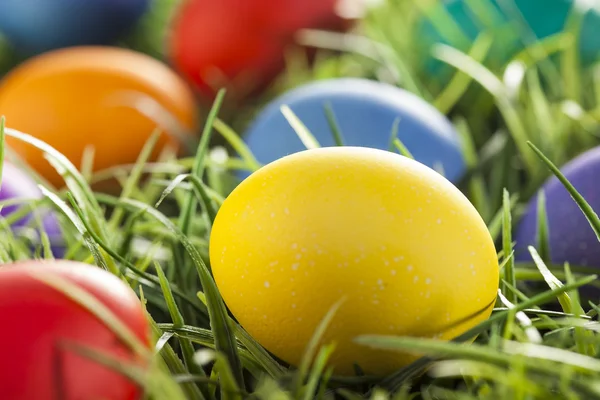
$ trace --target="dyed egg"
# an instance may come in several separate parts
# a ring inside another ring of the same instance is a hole
[[[133,400],[142,398],[142,389],[128,378],[94,360],[77,353],[77,348],[67,346],[78,346],[94,351],[121,362],[123,366],[146,367],[148,362],[138,355],[96,316],[74,299],[39,278],[48,276],[70,283],[94,298],[110,311],[142,346],[150,350],[150,330],[143,307],[134,292],[117,277],[99,268],[81,263],[62,260],[49,262],[31,261],[0,265],[0,313],[4,327],[14,327],[19,329],[1,329],[0,340],[4,343],[3,356],[0,360],[0,390],[5,398],[13,400],[49,400],[57,398],[57,393],[66,400],[101,398],[119,400]]]
[[[404,335],[451,339],[489,317],[496,298],[499,271],[494,244],[485,224],[467,198],[451,183],[438,173],[418,162],[394,153],[376,149],[345,146],[314,149],[287,156],[265,166],[243,181],[226,199],[219,210],[212,229],[209,252],[215,281],[227,305],[240,324],[265,348],[290,364],[297,366],[308,342],[325,314],[339,300],[344,299],[324,337],[325,342],[335,340],[337,347],[330,360],[335,374],[350,375],[356,362],[367,374],[386,374],[414,360],[415,355],[373,350],[355,343],[353,338],[365,334]]]
[[[531,40],[544,39],[563,31],[568,17],[574,9],[575,0],[515,0],[508,2],[493,0],[479,3],[480,10],[472,11],[467,0],[442,0],[438,6],[438,12],[444,9],[455,22],[457,26],[470,41],[465,43],[456,42],[457,37],[452,37],[453,45],[464,51],[468,51],[474,39],[483,31],[491,29],[495,31],[495,44],[486,64],[491,62],[497,65],[505,63],[520,51],[525,49],[527,44],[531,44]],[[597,60],[600,56],[600,37],[597,33],[600,28],[600,9],[592,7],[587,8],[581,7],[585,15],[581,26],[579,42],[580,56],[584,64],[589,64]],[[448,43],[447,39],[431,25],[429,21],[424,20],[418,25],[419,33],[425,51],[429,52],[431,45],[437,42]],[[429,66],[442,74],[454,70],[449,67],[442,67],[441,63],[433,62]],[[492,23],[487,25],[481,17],[483,8],[492,16]]]
[[[128,32],[146,11],[149,7],[149,0],[1,0],[0,5],[0,33],[4,34],[18,52],[26,55],[30,55],[68,46],[111,44]]]
[[[548,226],[549,232],[549,249],[552,262],[561,264],[568,261],[571,265],[583,266],[600,267],[600,243],[584,214],[558,179],[553,175],[541,189],[545,193]],[[598,175],[600,171],[600,147],[596,147],[582,154],[565,165],[561,171],[574,187],[589,203],[596,212],[600,212],[600,189],[598,185]],[[530,200],[528,207],[517,228],[515,238],[515,257],[516,261],[533,262],[527,247],[531,245],[537,248],[537,195]]]
[[[125,49],[109,47],[73,47],[49,52],[33,58],[17,67],[0,82],[0,115],[5,115],[7,126],[32,135],[53,146],[79,167],[85,147],[94,146],[94,170],[135,162],[143,146],[156,128],[160,127],[170,134],[162,134],[155,150],[153,158],[167,145],[175,147],[180,143],[175,134],[189,135],[189,131],[196,128],[194,96],[186,83],[164,64],[146,55]],[[63,181],[44,158],[42,152],[27,143],[7,137],[6,142],[24,158],[36,171],[56,185],[62,185]]]
[[[394,86],[370,80],[353,78],[342,78],[314,82],[288,92],[267,106],[257,117],[244,134],[244,140],[259,162],[266,164],[286,155],[307,149],[281,111],[280,106],[287,105],[295,113],[322,146],[335,146],[334,136],[327,119],[325,104],[330,104],[346,145],[390,149],[392,132],[395,121],[399,119],[398,136],[416,160],[430,167],[443,170],[444,175],[453,182],[458,181],[465,172],[466,166],[462,154],[460,139],[452,124],[434,107],[415,95]],[[248,177],[248,172],[239,172],[240,178]]]
[[[0,188],[0,202],[19,201],[19,204],[6,205],[0,210],[0,214],[3,218],[7,218],[20,209],[26,202],[34,200],[41,199],[43,196],[35,181],[24,171],[10,163],[4,161],[2,176],[2,182]],[[52,245],[52,249],[54,257],[63,257],[65,249],[62,243],[62,236],[60,226],[54,213],[50,211],[36,208],[36,212],[40,212],[39,216],[42,223],[43,230],[48,236]],[[20,230],[26,227],[39,227],[34,215],[29,214],[24,217],[16,221],[12,225],[13,233],[18,234]]]
[[[228,86],[228,96],[242,97],[250,92],[261,89],[284,67],[284,52],[286,47],[294,42],[294,34],[301,28],[315,28],[335,30],[345,29],[347,22],[336,13],[336,7],[341,0],[218,0],[189,0],[184,3],[175,19],[171,36],[170,52],[172,60],[178,70],[204,94],[210,97],[221,87]]]

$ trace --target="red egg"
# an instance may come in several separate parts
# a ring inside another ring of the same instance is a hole
[[[0,266],[0,310],[2,354],[0,361],[0,398],[15,400],[46,400],[61,399],[65,400],[96,399],[129,400],[141,398],[142,391],[136,384],[120,374],[97,362],[78,354],[63,345],[73,344],[99,351],[111,357],[122,360],[122,365],[134,362],[142,367],[146,363],[120,340],[118,336],[87,309],[57,289],[38,278],[36,274],[44,272],[73,284],[95,298],[112,312],[137,338],[145,348],[149,346],[150,332],[143,308],[134,292],[117,277],[97,267],[82,263],[63,261],[30,261]]]
[[[339,31],[349,28],[349,21],[338,14],[342,0],[188,0],[181,8],[175,20],[171,37],[171,57],[177,69],[204,94],[211,98],[220,87],[227,87],[231,96],[239,98],[261,89],[284,67],[284,49],[294,41],[294,35],[300,29],[319,29]],[[365,0],[351,0],[361,2]]]

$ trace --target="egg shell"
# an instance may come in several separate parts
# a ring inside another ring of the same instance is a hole
[[[496,250],[486,225],[466,197],[451,183],[436,172],[420,163],[400,155],[377,149],[345,146],[314,149],[287,156],[265,166],[245,180],[227,197],[219,210],[212,229],[209,250],[211,265],[216,283],[227,305],[237,320],[260,344],[280,358],[296,366],[320,321],[335,303],[344,299],[324,337],[324,342],[335,340],[337,346],[329,362],[337,375],[352,375],[355,361],[366,374],[388,374],[418,357],[412,354],[378,351],[356,344],[353,338],[365,334],[404,335],[450,339],[488,318],[495,302],[499,275]]]
[[[0,341],[5,344],[0,362],[0,388],[3,398],[14,400],[53,400],[59,392],[61,399],[69,400],[99,398],[119,400],[133,400],[141,398],[141,389],[134,383],[119,373],[66,347],[68,345],[80,345],[95,350],[121,361],[123,366],[134,364],[142,368],[147,365],[107,326],[86,308],[56,288],[38,278],[43,273],[75,285],[106,307],[131,333],[144,346],[150,347],[150,329],[144,311],[135,293],[117,277],[97,267],[81,263],[63,260],[50,262],[42,261],[31,261],[0,265],[0,313],[4,327],[14,327],[19,329],[0,329]]]
[[[16,50],[20,53],[28,56],[59,48],[82,45],[106,45],[111,44],[128,32],[140,18],[149,9],[149,0],[1,0],[0,5],[0,32],[6,36]]]
[[[289,154],[305,150],[305,146],[281,111],[281,105],[287,105],[315,137],[321,146],[335,146],[335,139],[327,119],[325,105],[330,104],[346,145],[376,148],[386,150],[390,148],[390,139],[395,121],[399,119],[398,137],[417,161],[433,168],[441,166],[446,177],[456,183],[464,174],[466,167],[462,154],[460,138],[450,121],[431,105],[410,92],[388,84],[360,78],[339,78],[310,83],[289,91],[266,106],[258,115],[243,135],[244,140],[259,162],[266,164]],[[242,170],[238,175],[242,180],[250,174]]]
[[[158,126],[166,132],[161,135],[151,159],[155,159],[164,146],[179,147],[179,141],[174,135],[178,133],[190,137],[197,127],[195,99],[191,90],[179,76],[164,64],[146,55],[126,49],[100,46],[84,46],[52,51],[30,59],[13,70],[0,82],[0,114],[6,116],[6,126],[32,135],[54,147],[68,158],[77,167],[81,166],[82,156],[87,146],[94,146],[94,171],[118,165],[134,163],[147,140]],[[63,186],[63,180],[43,157],[43,153],[33,146],[8,136],[5,141],[40,174],[57,186]],[[163,116],[165,110],[176,124],[159,124],[151,119]],[[138,110],[136,106],[149,107],[150,118]]]
[[[473,42],[479,34],[491,28],[495,33],[493,46],[485,64],[503,65],[519,52],[526,48],[525,43],[530,43],[522,38],[544,39],[563,31],[567,20],[574,7],[574,0],[514,0],[507,2],[496,0],[479,1],[478,6],[486,9],[488,14],[493,15],[492,25],[487,27],[481,16],[484,12],[474,12],[466,0],[441,0],[437,6],[436,12],[444,10],[453,18],[458,28],[471,40],[466,46],[455,43],[462,51],[468,51]],[[581,59],[586,66],[600,58],[600,37],[597,33],[600,28],[600,9],[592,7],[585,12],[579,35],[579,51]],[[424,17],[416,27],[423,46],[423,51],[429,53],[431,46],[436,43],[448,43],[447,39]],[[446,78],[457,70],[426,55],[428,70],[433,76]]]
[[[549,233],[549,248],[552,262],[561,264],[565,262],[579,266],[600,267],[600,243],[586,217],[557,177],[553,176],[542,187],[546,200],[546,210]],[[596,212],[600,212],[600,189],[598,185],[598,177],[600,173],[600,147],[596,147],[580,155],[565,165],[561,171],[574,187],[586,200]],[[532,262],[530,254],[526,247],[531,246],[537,247],[537,209],[538,194],[530,200],[526,210],[517,227],[515,238],[515,260],[525,262]]]
[[[24,171],[13,164],[5,161],[3,165],[2,180],[0,188],[0,201],[21,200],[23,203],[4,206],[0,211],[0,215],[5,218],[17,211],[27,202],[33,200],[41,199],[43,196],[35,181]],[[65,249],[59,223],[54,212],[47,209],[36,208],[42,223],[43,230],[48,236],[51,242],[53,255],[60,258],[64,255]],[[37,222],[31,214],[14,222],[12,226],[14,233],[18,233],[19,229],[29,226],[34,227],[38,227]]]
[[[170,37],[170,57],[178,70],[207,98],[212,98],[218,89],[228,86],[228,98],[242,98],[263,89],[284,68],[284,54],[286,47],[295,42],[294,35],[301,28],[325,29],[339,31],[349,27],[349,23],[336,14],[336,6],[341,0],[190,0],[182,5],[174,20]]]

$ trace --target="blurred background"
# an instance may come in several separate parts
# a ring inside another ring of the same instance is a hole
[[[97,81],[98,88],[113,84],[147,92],[157,108],[146,108],[146,117],[190,134],[175,162],[189,168],[218,89],[226,88],[211,141],[213,152],[227,168],[211,183],[224,195],[238,183],[234,170],[252,171],[261,164],[245,153],[244,133],[272,100],[310,82],[352,77],[378,81],[417,96],[449,119],[459,135],[467,172],[456,182],[489,224],[497,221],[504,187],[514,196],[516,218],[550,174],[527,145],[529,140],[559,167],[598,143],[600,135],[600,6],[598,1],[546,0],[162,0],[4,0],[0,5],[0,114],[5,115],[7,125],[40,138],[62,151],[85,172],[86,145],[96,145],[97,164],[106,168],[135,161],[152,130],[146,126],[134,141],[136,125],[123,114],[93,118],[84,108],[86,95],[94,92],[90,77],[70,82],[68,76],[109,75],[113,78]],[[62,49],[91,45],[126,49],[136,56],[92,54],[59,55]],[[20,147],[18,151],[39,174],[61,188],[61,181],[44,172],[48,166]],[[60,116],[43,114],[53,99],[63,96],[60,107],[68,113]],[[101,133],[79,134],[82,123],[102,128]],[[161,62],[154,73],[140,54]],[[82,101],[68,94],[76,86]],[[66,73],[57,79],[61,67]],[[190,103],[196,116],[191,118]]]

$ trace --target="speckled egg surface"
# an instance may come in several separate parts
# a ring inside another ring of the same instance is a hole
[[[554,263],[561,263],[568,262],[574,265],[600,267],[600,244],[591,226],[578,206],[559,180],[554,175],[546,182],[542,188],[546,198],[546,205],[549,233],[549,245],[551,258]],[[574,187],[586,200],[596,212],[600,212],[600,189],[598,177],[600,173],[600,147],[596,147],[582,154],[564,166],[561,171]],[[531,199],[526,211],[517,228],[515,239],[515,258],[519,261],[532,261],[527,246],[531,245],[537,248],[537,195]]]
[[[325,106],[330,105],[346,145],[368,147],[386,150],[390,148],[394,124],[398,122],[398,137],[417,161],[442,172],[451,182],[457,182],[463,175],[466,168],[462,153],[460,138],[450,121],[433,106],[414,94],[392,85],[361,78],[338,78],[313,82],[292,90],[277,98],[262,110],[244,134],[244,140],[259,162],[265,164],[287,155],[307,149],[281,111],[281,105],[287,105],[315,137],[321,146],[335,146],[335,140],[327,118]],[[248,173],[239,173],[241,178],[247,177]]]
[[[411,159],[383,150],[346,146],[314,149],[287,156],[262,168],[241,183],[224,202],[215,220],[210,241],[210,260],[216,282],[228,307],[244,328],[268,350],[292,365],[297,365],[306,346],[318,324],[333,304],[345,297],[325,336],[325,341],[336,340],[337,346],[331,360],[335,374],[352,374],[355,362],[368,374],[385,374],[415,359],[414,355],[376,351],[356,344],[353,339],[360,334],[389,334],[452,338],[490,316],[498,287],[498,266],[495,248],[485,224],[469,201],[457,188],[435,171]]]

